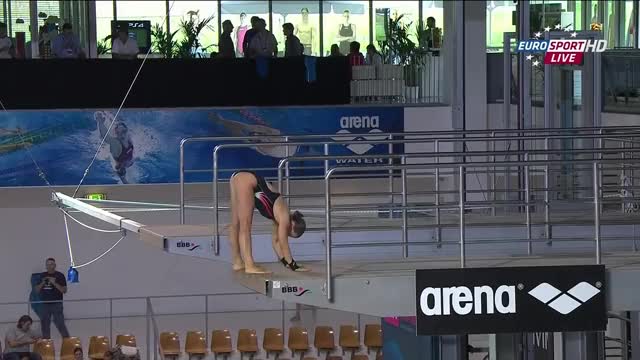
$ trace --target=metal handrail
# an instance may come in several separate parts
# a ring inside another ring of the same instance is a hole
[[[640,127],[628,126],[621,126],[619,127],[609,127],[605,129],[596,127],[570,128],[536,129],[528,129],[525,131],[521,129],[501,129],[479,130],[460,130],[400,132],[377,133],[376,136],[389,137],[391,140],[395,137],[405,137],[428,136],[429,138],[434,139],[444,136],[460,136],[489,135],[495,137],[496,134],[514,134],[549,133],[568,132],[572,133],[591,132],[610,132],[636,130],[640,130]],[[265,136],[255,136],[217,137],[197,137],[185,138],[181,140],[179,149],[180,165],[179,163],[180,175],[180,221],[183,225],[185,221],[185,189],[184,148],[188,143],[197,142],[238,141],[244,141],[261,140]],[[286,143],[293,139],[316,139],[320,138],[331,139],[342,136],[338,134],[307,134],[305,135],[269,135],[268,139],[278,138],[282,138],[284,143]],[[288,155],[288,146],[286,150]]]
[[[396,140],[392,139],[386,140],[371,140],[366,142],[370,144],[383,144],[388,145],[414,143],[424,144],[433,142],[436,150],[436,157],[466,157],[489,156],[492,152],[481,153],[468,151],[454,152],[438,155],[439,144],[443,142],[448,143],[481,141],[486,142],[513,141],[513,137],[492,137],[490,138],[445,138]],[[359,140],[335,140],[331,142],[293,142],[279,141],[260,142],[261,146],[285,146],[288,154],[289,146],[308,145],[324,145],[326,158],[317,156],[304,157],[308,160],[324,160],[325,172],[328,168],[329,160],[343,158],[387,158],[390,162],[395,157],[391,150],[389,154],[374,155],[330,156],[328,149],[328,145],[341,145],[359,143]],[[236,148],[255,147],[255,143],[248,144],[244,143],[230,143],[215,145],[213,152],[213,186],[212,190],[214,214],[213,218],[214,228],[214,254],[218,256],[220,245],[219,223],[218,172],[218,155],[220,150],[227,148]],[[548,149],[548,141],[553,140],[569,139],[574,140],[602,140],[604,135],[599,128],[599,134],[573,135],[522,136],[516,139],[522,141],[545,140],[545,150],[539,151],[554,151]],[[182,187],[184,183],[181,183],[181,200],[180,211],[181,223],[184,223],[184,203]],[[527,150],[519,152],[515,151],[497,152],[496,154],[503,155],[525,154]],[[628,138],[631,134],[606,135],[609,140],[617,138]],[[616,150],[602,150],[601,146],[590,153],[614,153]],[[282,191],[281,170],[279,165],[278,172],[279,190]],[[288,161],[285,170],[287,174],[287,193],[289,188]],[[393,174],[390,170],[389,180],[391,189],[393,186]],[[569,153],[573,150],[558,150],[563,153]],[[401,158],[401,153],[396,155]],[[292,158],[288,155],[285,159]],[[492,158],[495,162],[495,154]],[[185,171],[181,169],[181,175]],[[533,152],[538,150],[528,150]]]
[[[333,286],[332,281],[333,277],[332,254],[333,246],[332,242],[331,199],[331,177],[338,172],[355,172],[385,170],[401,171],[402,178],[406,181],[406,171],[414,169],[457,167],[459,171],[459,182],[458,186],[459,194],[459,229],[460,265],[463,269],[466,265],[465,218],[466,203],[465,198],[465,167],[494,167],[497,163],[489,162],[467,163],[457,162],[459,163],[435,164],[408,164],[348,167],[335,167],[328,170],[325,175],[325,232],[326,276],[326,290],[328,302],[333,300]],[[531,166],[545,166],[559,164],[591,164],[593,173],[593,193],[595,258],[596,264],[601,264],[602,260],[601,245],[601,235],[600,231],[601,225],[600,217],[601,209],[600,205],[601,189],[599,173],[601,164],[617,164],[619,160],[596,160],[586,159],[588,160],[512,161],[499,162],[499,166],[523,166],[527,168]],[[406,249],[409,245],[408,241],[406,221],[403,221],[403,241],[401,245]],[[530,227],[530,215],[527,210],[527,222]],[[526,198],[526,210],[531,206]],[[403,204],[406,200],[406,191],[403,197]],[[406,212],[403,210],[403,217],[406,218]],[[532,234],[528,232],[528,239]]]

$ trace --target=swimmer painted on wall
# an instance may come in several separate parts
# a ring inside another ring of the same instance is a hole
[[[115,162],[114,169],[124,185],[128,183],[126,177],[127,169],[133,165],[134,146],[130,136],[128,128],[124,122],[120,121],[116,121],[111,130],[106,138],[105,142],[109,144],[110,152]],[[114,119],[111,113],[104,111],[98,111],[94,115],[102,139],[107,133],[108,127]]]

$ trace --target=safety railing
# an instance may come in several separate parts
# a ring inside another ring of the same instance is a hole
[[[506,158],[527,155],[523,152],[510,151],[496,152],[482,152],[468,151],[443,153],[439,151],[442,143],[463,143],[468,144],[476,142],[490,142],[495,149],[495,143],[515,141],[512,137],[500,137],[496,136],[485,138],[470,137],[466,138],[438,138],[434,139],[428,138],[416,139],[411,135],[411,139],[395,140],[369,140],[370,144],[388,144],[390,149],[390,155],[371,155],[329,156],[329,146],[357,143],[359,141],[346,141],[334,140],[330,143],[322,141],[318,142],[263,142],[261,146],[276,146],[280,145],[295,146],[314,144],[323,146],[326,157],[302,157],[298,160],[316,160],[324,162],[324,173],[328,170],[329,160],[348,159],[386,159],[389,164],[402,156],[398,154],[392,154],[393,144],[433,144],[435,153],[420,153],[408,154],[406,158],[432,158],[434,162],[440,162],[440,158],[461,157],[471,160],[475,157],[484,157],[491,156],[493,163],[501,154]],[[218,192],[219,176],[218,161],[219,153],[225,149],[243,148],[255,146],[254,144],[231,143],[217,145],[213,152],[213,199],[214,217],[213,221],[215,236],[213,250],[217,254],[219,250],[219,199]],[[517,141],[544,141],[545,148],[549,148],[551,142],[561,140],[581,140],[602,141],[604,135],[588,133],[584,135],[568,135],[520,136]],[[289,162],[285,160],[286,183],[284,189],[284,194],[289,194],[290,185]],[[614,141],[618,138],[623,139],[630,137],[630,129],[623,135],[607,135],[608,142]],[[388,174],[390,192],[393,192],[393,170],[388,170]],[[575,154],[592,154],[595,152],[588,150],[577,150]],[[496,177],[493,175],[491,187],[496,195]],[[279,189],[283,191],[282,180],[282,173],[279,173]],[[615,153],[621,149],[609,149],[606,153]],[[436,177],[440,176],[439,169],[435,169]],[[530,150],[532,156],[538,154],[534,151]],[[564,149],[563,154],[569,154]],[[395,195],[390,193],[391,198]]]

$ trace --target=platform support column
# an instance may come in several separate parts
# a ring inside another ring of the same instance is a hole
[[[439,337],[439,360],[468,360],[468,353],[467,349],[468,341],[468,337],[465,335],[456,335],[452,336],[443,336]]]

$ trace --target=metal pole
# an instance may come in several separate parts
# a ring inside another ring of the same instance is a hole
[[[402,241],[404,245],[403,248],[403,257],[408,259],[408,230],[407,207],[407,182],[406,169],[403,168],[401,171],[402,183],[402,207],[403,205],[402,214]],[[402,165],[406,165],[406,158],[403,156],[401,159]]]
[[[180,173],[179,175],[180,187],[180,224],[185,224],[185,194],[184,163],[184,144],[185,143],[181,142],[179,150],[180,154],[179,153],[180,159],[179,169]]]
[[[466,260],[465,255],[465,224],[464,201],[465,192],[464,185],[464,166],[459,166],[459,212],[460,220],[459,224],[460,248],[460,254],[461,258],[460,260],[461,268],[464,268]]]
[[[289,161],[287,161],[285,165],[286,187],[286,191],[285,193],[287,196],[287,205],[290,206],[290,199],[287,195],[290,195],[290,174]],[[288,158],[290,155],[290,149],[288,145],[285,148],[285,158]],[[284,140],[286,144],[287,143],[289,142],[289,137],[285,136]]]
[[[394,203],[394,197],[393,193],[394,191],[394,187],[393,170],[389,170],[388,185],[389,192],[391,193],[390,198],[390,203],[393,207]],[[393,155],[393,143],[389,143],[388,146],[388,151],[389,155]],[[389,210],[389,219],[393,219],[393,209],[392,206]],[[388,162],[389,166],[393,165],[393,159],[389,157]],[[389,135],[389,138],[388,136],[389,141],[393,141],[393,135]]]
[[[548,239],[552,239],[552,231],[550,217],[550,192],[549,185],[550,187],[549,170],[549,165],[544,165],[544,186],[545,190],[544,194],[545,222],[545,232]],[[546,151],[550,150],[549,149],[549,139],[545,138],[544,146]],[[546,158],[548,162],[549,156],[547,153]],[[547,244],[551,244],[550,240]]]
[[[209,331],[208,324],[209,314],[208,299],[208,295],[205,295],[205,336],[208,336]]]
[[[328,301],[332,302],[332,286],[331,282],[332,278],[332,267],[331,244],[332,240],[331,227],[331,198],[330,194],[331,188],[331,173],[325,174],[325,209],[326,235],[325,243],[326,259],[326,287],[327,297]]]
[[[109,299],[109,332],[110,344],[113,344],[113,300],[111,299]]]
[[[219,213],[218,206],[219,208],[218,185],[218,153],[216,148],[213,153],[213,186],[212,190],[213,196],[213,203],[214,223],[213,246],[214,254],[219,256],[219,243],[220,239],[219,232]]]
[[[281,309],[282,307],[281,316],[281,328],[284,335],[285,329],[285,308],[286,308],[284,300],[281,303]]]
[[[593,180],[594,208],[594,219],[596,251],[596,264],[601,264],[601,249],[600,226],[600,187],[598,173],[598,163],[594,161],[593,166]]]
[[[329,155],[329,145],[330,144],[326,143],[324,145],[324,155],[327,156]],[[324,163],[324,165],[325,175],[327,174],[325,173],[329,171],[329,160],[325,160]]]
[[[440,168],[436,166],[435,173],[435,189],[436,195],[435,193],[436,217],[436,225],[437,223],[436,232],[436,240],[438,244],[437,247],[439,248],[441,247],[441,243],[440,210],[439,206],[440,204],[440,199],[439,195],[440,187],[439,183],[440,173]],[[437,155],[439,152],[439,140],[436,139],[434,142],[434,149]],[[436,163],[439,164],[440,162],[440,157],[436,155]]]
[[[492,169],[491,180],[492,198],[494,202],[495,203],[497,195],[496,192],[497,185],[496,178],[496,166],[494,165]],[[495,204],[493,205],[491,209],[492,216],[496,216],[496,208]],[[491,140],[492,146],[492,151],[495,152],[496,146],[495,141]],[[491,156],[492,160],[492,161],[495,165],[496,160],[496,156],[495,154]],[[491,135],[492,138],[495,138],[495,132],[492,132]]]
[[[524,177],[525,189],[525,210],[526,218],[527,236],[528,242],[527,247],[527,251],[528,255],[532,255],[532,246],[531,237],[532,233],[531,228],[531,221],[530,204],[529,206],[530,199],[530,195],[529,172],[529,166],[525,165],[524,169],[524,173],[525,179]],[[525,153],[524,158],[525,161],[528,161],[529,159],[528,153]]]
[[[146,331],[147,359],[151,359],[151,350],[152,344],[151,346],[150,331],[150,321],[151,323],[150,314],[150,301],[148,297],[145,299],[147,300],[146,305],[147,310],[146,313]]]

